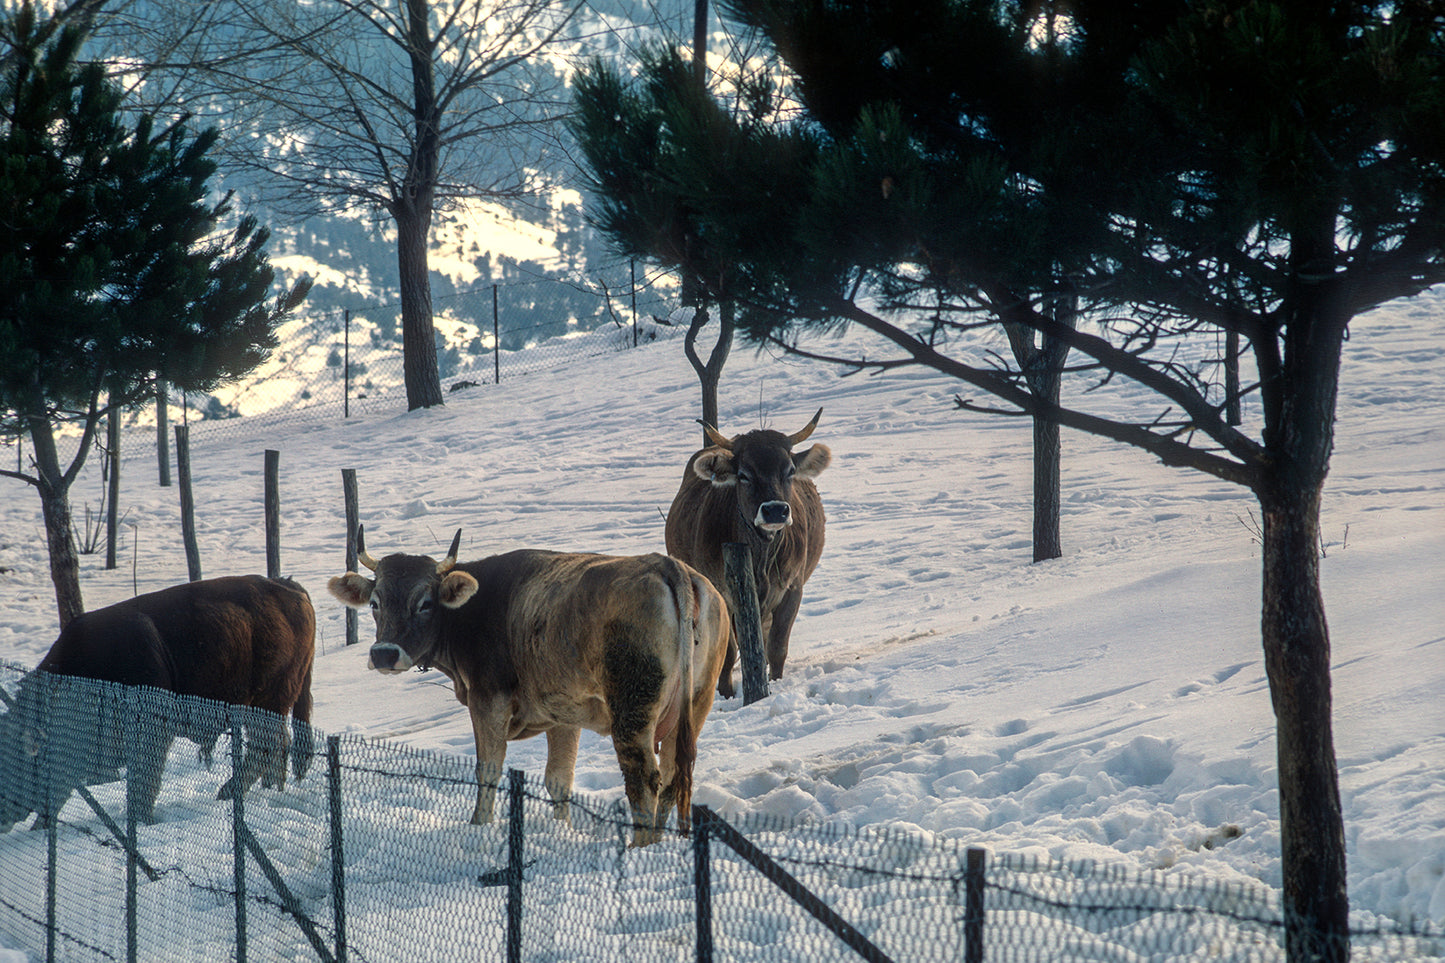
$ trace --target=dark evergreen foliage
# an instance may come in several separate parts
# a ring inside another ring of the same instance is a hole
[[[1035,416],[1137,446],[1163,460],[1248,487],[1259,499],[1264,520],[1262,635],[1278,732],[1288,949],[1291,960],[1348,958],[1344,836],[1331,734],[1329,644],[1317,569],[1319,505],[1331,449],[1342,347],[1351,318],[1445,280],[1445,14],[1430,0],[1378,3],[1287,0],[1004,2],[989,0],[724,0],[728,14],[767,36],[801,112],[750,117],[688,92],[663,57],[645,59],[635,86],[600,64],[579,91],[579,110],[604,149],[589,148],[602,225],[623,245],[749,306],[741,321],[753,338],[786,341],[795,327],[857,322],[891,340],[903,357],[871,364],[926,363]],[[1061,402],[1031,388],[1025,354],[1009,369],[950,353],[947,331],[978,317],[1055,340],[1108,374],[1134,379],[1163,398],[1166,414],[1138,423],[1090,412],[1087,397]],[[1176,338],[1237,335],[1260,378],[1244,390],[1258,407],[1255,433],[1227,423],[1204,375],[1174,360]],[[1058,317],[1059,304],[1076,302],[1091,322],[1075,327]]]
[[[207,193],[216,166],[206,157],[217,137],[212,130],[192,136],[182,124],[158,129],[147,116],[127,124],[119,93],[98,66],[76,64],[81,34],[64,28],[47,44],[45,23],[28,4],[2,24],[7,53],[0,89],[0,291],[0,431],[30,436],[34,472],[0,471],[35,485],[42,495],[62,625],[82,610],[68,507],[68,488],[83,464],[102,411],[100,398],[119,408],[153,396],[160,381],[203,392],[252,370],[275,344],[273,327],[306,296],[305,281],[271,301],[272,274],[264,250],[268,235],[252,218],[241,217],[228,233],[222,225],[233,216],[229,198],[216,202]],[[62,471],[55,436],[66,422],[81,427],[81,444],[70,466]]]

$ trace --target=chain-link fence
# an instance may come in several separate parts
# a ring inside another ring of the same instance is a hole
[[[581,359],[602,357],[680,333],[668,320],[677,305],[662,291],[648,286],[621,292],[592,292],[552,279],[526,283],[494,284],[434,299],[433,309],[438,370],[444,394],[545,371]],[[266,415],[276,425],[322,412],[337,420],[356,414],[398,409],[406,404],[400,304],[388,303],[304,313],[285,327],[285,344],[255,376],[200,399],[182,399],[180,416],[220,433],[251,415]],[[578,312],[577,297],[595,299],[593,310]],[[546,292],[562,287],[573,296],[561,301]]]
[[[992,854],[901,825],[857,829],[718,815],[695,808],[693,834],[633,849],[631,819],[622,801],[575,794],[560,821],[541,782],[514,771],[501,781],[495,824],[467,824],[478,780],[471,762],[352,736],[317,737],[305,778],[218,802],[216,793],[251,751],[279,775],[286,731],[275,716],[152,690],[41,675],[0,663],[0,685],[7,708],[0,720],[0,825],[0,863],[0,943],[48,960],[616,961],[765,961],[1284,960],[1276,895],[1260,884]],[[1445,960],[1445,932],[1355,932],[1352,958],[1359,960]],[[159,747],[165,765],[151,823],[143,818],[148,752]]]

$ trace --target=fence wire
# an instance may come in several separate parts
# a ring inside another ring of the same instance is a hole
[[[726,818],[727,833],[695,829],[722,817],[701,809],[693,834],[634,849],[631,816],[620,797],[576,794],[559,810],[538,777],[487,774],[497,789],[495,822],[469,825],[479,780],[472,761],[359,737],[316,734],[303,779],[288,765],[285,788],[258,783],[237,800],[217,800],[217,793],[248,758],[278,783],[287,731],[275,716],[152,690],[37,674],[0,662],[0,858],[0,946],[16,947],[38,960],[118,960],[589,961],[845,961],[860,957],[823,918],[840,917],[878,960],[918,961],[1201,960],[1282,961],[1282,932],[1277,896],[1259,883],[995,854],[971,853],[967,842],[900,826],[854,828],[743,816]],[[1354,960],[1445,960],[1445,931],[1358,931],[1351,936]],[[153,813],[145,812],[148,749],[167,749]],[[970,885],[980,886],[982,913],[970,919]],[[784,893],[776,879],[796,880],[803,904]]]

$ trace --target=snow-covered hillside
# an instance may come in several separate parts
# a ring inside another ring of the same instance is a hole
[[[923,369],[844,377],[834,368],[738,349],[723,376],[721,429],[730,435],[763,424],[792,432],[823,407],[815,439],[831,445],[835,463],[818,479],[828,516],[828,549],[806,593],[785,677],[763,703],[719,702],[701,737],[696,800],[720,810],[862,823],[902,823],[1008,851],[1281,883],[1273,726],[1259,643],[1259,554],[1247,491],[1152,463],[1140,453],[1073,433],[1064,436],[1064,558],[1030,564],[1030,433],[1027,421],[962,414],[952,403],[959,385]],[[282,567],[310,589],[320,615],[315,724],[466,756],[473,751],[467,717],[435,673],[392,678],[366,671],[364,646],[344,648],[343,610],[324,589],[343,566],[342,468],[357,469],[369,549],[441,554],[459,526],[466,557],[526,546],[625,553],[663,550],[663,518],[688,455],[699,444],[697,385],[678,338],[451,396],[445,408],[303,423],[193,428],[191,443],[202,565],[207,576],[263,570],[262,450],[281,451]],[[1324,509],[1323,580],[1334,648],[1335,732],[1348,837],[1352,903],[1361,918],[1445,920],[1445,482],[1445,295],[1434,292],[1358,319],[1345,350],[1336,449]],[[99,555],[83,558],[83,591],[91,609],[186,579],[176,490],[157,488],[152,463],[132,456],[122,473],[123,567],[104,572]],[[12,480],[0,505],[0,657],[34,665],[57,634],[37,496]],[[621,796],[621,780],[609,741],[584,734],[576,788]],[[544,743],[513,743],[507,763],[540,774]],[[102,489],[94,460],[73,496],[78,516]],[[1158,402],[1123,391],[1109,402],[1157,414]],[[154,435],[138,431],[125,450],[144,451]]]

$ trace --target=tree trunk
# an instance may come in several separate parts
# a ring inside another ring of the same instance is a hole
[[[439,166],[440,144],[439,115],[432,55],[435,45],[430,33],[428,0],[406,0],[408,50],[413,84],[414,141],[410,161],[390,211],[398,229],[398,259],[403,328],[404,374],[409,410],[443,404],[437,360],[430,288],[428,245]]]
[[[1061,436],[1059,423],[1035,416],[1033,425],[1033,562],[1061,557]],[[1062,372],[1070,348],[1059,339],[1042,334],[1040,344],[1035,344],[1036,332],[1026,324],[1005,320],[1003,326],[1016,362],[1032,395],[1050,407],[1057,406],[1060,399]],[[1059,295],[1045,309],[1055,320],[1073,327],[1077,317],[1077,298],[1069,295]]]
[[[1267,453],[1256,492],[1261,505],[1263,570],[1262,639],[1276,725],[1286,947],[1289,963],[1344,963],[1350,956],[1345,840],[1332,731],[1330,644],[1319,580],[1319,510],[1332,447],[1340,360],[1347,316],[1337,305],[1338,288],[1314,279],[1329,276],[1333,244],[1333,220],[1322,216],[1315,231],[1299,231],[1291,254],[1296,282],[1287,303],[1283,360],[1263,387],[1267,402],[1263,438]]]
[[[730,301],[719,305],[719,328],[718,337],[705,364],[697,352],[696,343],[699,334],[710,318],[705,304],[698,304],[684,341],[685,354],[699,377],[702,391],[702,421],[718,429],[718,386],[721,374],[733,343],[735,328],[735,307]],[[710,443],[704,431],[702,444],[705,448]]]
[[[52,581],[55,587],[59,622],[61,629],[85,611],[80,586],[78,556],[74,539],[71,511],[68,498],[70,481],[60,469],[57,450],[49,421],[42,418],[31,418],[30,429],[37,472],[37,485],[42,502],[42,510],[45,523]]]
[[[428,242],[430,214],[411,209],[397,211],[395,219],[398,229],[398,261],[401,297],[403,341],[403,364],[408,410],[443,404],[437,359],[429,282]]]
[[[1033,474],[1033,561],[1037,562],[1061,557],[1061,432],[1057,422],[1042,418],[1033,418],[1034,469]],[[1058,400],[1058,378],[1054,377],[1053,402]]]
[[[1291,962],[1348,960],[1349,954],[1345,839],[1332,734],[1330,646],[1319,580],[1318,556],[1320,489],[1261,497],[1263,524],[1263,591],[1262,630],[1265,659],[1276,723],[1284,905],[1288,958]]]

